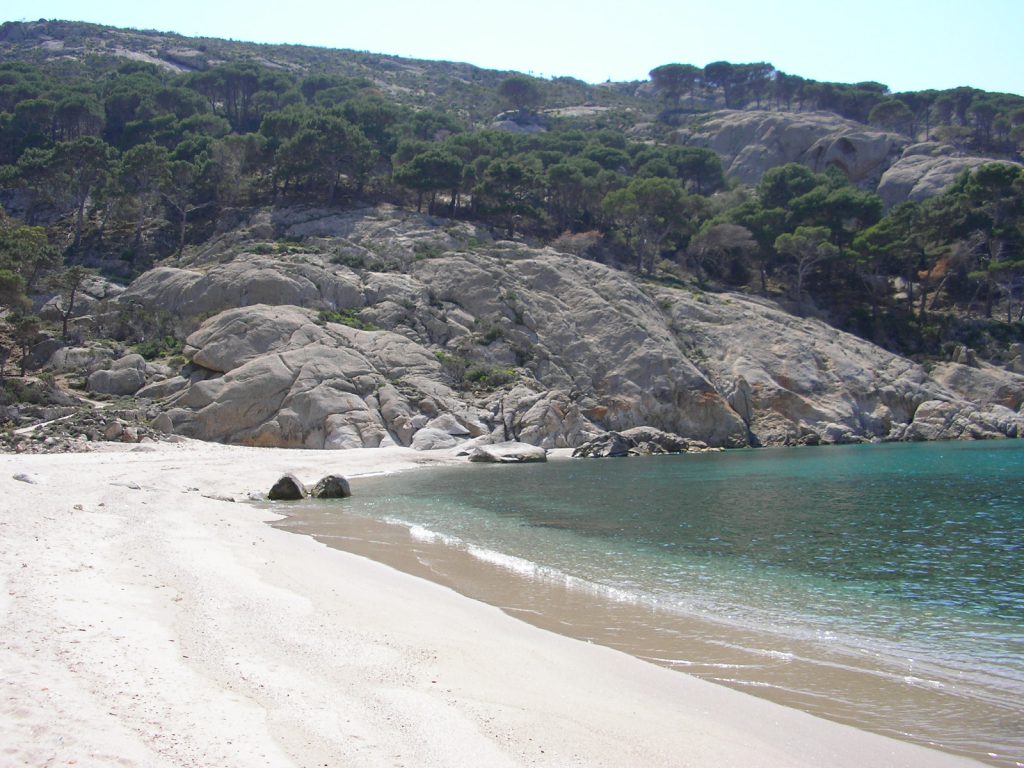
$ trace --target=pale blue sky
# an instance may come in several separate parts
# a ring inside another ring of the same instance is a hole
[[[847,82],[873,80],[887,83],[894,91],[969,86],[1024,95],[1024,0],[862,0],[842,3],[825,0],[678,0],[635,0],[615,3],[568,0],[507,0],[501,3],[434,0],[254,0],[245,3],[190,0],[167,2],[129,0],[34,0],[6,3],[1,20],[59,18],[258,42],[297,43],[379,52],[419,58],[464,61],[484,67],[553,76],[568,75],[591,81],[643,79],[654,66],[675,61],[702,65],[719,59],[735,62],[767,61],[788,72],[820,80]]]

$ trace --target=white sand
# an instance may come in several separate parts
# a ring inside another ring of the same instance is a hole
[[[955,766],[975,763],[828,722],[602,648],[539,630],[434,584],[264,524],[269,515],[244,504],[209,498],[266,489],[286,470],[311,483],[331,471],[349,475],[407,468],[431,459],[410,450],[306,452],[233,448],[191,442],[86,454],[0,457],[0,766],[331,766],[767,766]]]

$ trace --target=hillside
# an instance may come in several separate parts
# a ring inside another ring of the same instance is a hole
[[[894,95],[878,84],[821,84],[756,64],[658,67],[648,83],[590,85],[570,79],[545,81],[463,65],[297,46],[266,46],[63,22],[0,26],[0,288],[6,421],[19,424],[69,408],[76,387],[100,397],[129,397],[120,410],[161,430],[228,442],[320,448],[399,444],[431,448],[477,437],[573,447],[606,431],[648,425],[714,446],[1019,436],[1024,398],[1024,171],[1017,162],[1019,97],[970,91]],[[53,400],[48,410],[15,402]]]

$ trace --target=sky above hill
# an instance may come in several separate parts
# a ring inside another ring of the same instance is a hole
[[[860,0],[856,3],[791,0],[776,4],[762,0],[634,0],[620,3],[571,0],[466,1],[374,0],[250,0],[246,3],[181,0],[171,3],[141,3],[136,0],[22,0],[6,4],[1,20],[63,19],[257,42],[306,44],[422,58],[468,62],[485,68],[520,71],[541,76],[571,76],[593,82],[645,79],[650,69],[672,61],[702,66],[718,59],[736,63],[767,61],[786,72],[818,80],[845,82],[878,81],[896,91],[969,86],[1024,95],[1024,47],[1019,43],[1024,24],[1024,1],[1015,0]]]

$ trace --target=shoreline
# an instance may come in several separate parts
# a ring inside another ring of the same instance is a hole
[[[83,453],[0,457],[0,491],[7,501],[0,515],[2,649],[0,666],[3,694],[0,740],[10,764],[237,765],[553,765],[966,766],[981,763],[833,723],[601,647],[535,628],[496,609],[434,583],[264,524],[279,515],[234,501],[265,490],[285,471],[311,482],[333,471],[351,478],[463,460],[402,449],[320,452],[230,447],[189,441]]]

